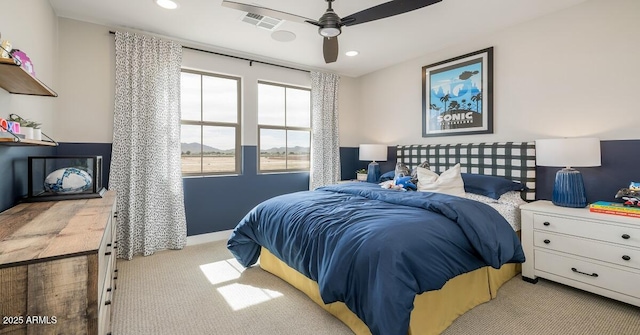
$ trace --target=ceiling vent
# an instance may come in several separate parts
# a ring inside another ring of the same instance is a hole
[[[266,30],[272,31],[280,25],[284,21],[279,19],[252,13],[248,13],[242,17],[242,21],[253,25]]]

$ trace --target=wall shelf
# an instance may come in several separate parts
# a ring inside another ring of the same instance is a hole
[[[28,139],[8,138],[0,138],[0,145],[11,146],[39,146],[37,145],[44,146],[58,146],[57,142]]]
[[[58,146],[58,143],[50,137],[43,133],[42,132],[42,137],[47,139],[45,140],[39,140],[20,138],[24,135],[16,135],[11,131],[5,128],[3,134],[9,134],[13,136],[7,138],[6,136],[0,137],[0,146]]]
[[[13,94],[18,94],[44,96],[57,97],[57,93],[52,90],[39,80],[26,71],[21,67],[15,63],[13,59],[8,59],[0,58],[0,87]]]

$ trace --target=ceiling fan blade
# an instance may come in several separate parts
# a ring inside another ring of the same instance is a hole
[[[338,56],[339,49],[337,36],[335,37],[325,37],[323,43],[323,53],[325,61],[325,63],[332,63],[336,61]]]
[[[254,5],[246,4],[233,1],[223,0],[221,5],[226,7],[264,16],[286,20],[294,22],[306,23],[304,22],[308,21],[316,21],[311,19],[297,15],[276,10],[258,6]]]
[[[343,25],[349,26],[385,18],[401,14],[434,4],[443,1],[441,0],[393,0],[361,11],[342,18]]]

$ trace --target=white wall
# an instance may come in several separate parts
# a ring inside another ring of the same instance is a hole
[[[113,120],[115,89],[115,59],[114,36],[109,33],[109,27],[67,19],[59,18],[59,42],[60,54],[58,66],[60,75],[57,91],[59,95],[56,113],[58,120],[55,131],[57,142],[111,143],[113,136]]]
[[[56,65],[57,59],[57,18],[47,0],[31,0],[29,1],[3,1],[0,22],[1,39],[10,41],[14,49],[19,49],[26,53],[32,62],[36,73],[36,77],[52,89],[58,93],[57,77],[59,73]],[[9,114],[14,113],[28,119],[42,123],[41,129],[48,135],[53,136],[53,130],[56,119],[54,111],[57,97],[43,97],[11,94],[0,88],[0,117],[7,119]]]
[[[409,144],[414,143],[452,143],[490,141],[520,141],[559,136],[597,136],[605,140],[638,138],[638,109],[633,100],[640,75],[640,45],[637,34],[640,29],[640,0],[590,0],[576,6],[500,31],[471,39],[467,42],[357,78],[341,77],[339,96],[341,146],[357,147],[361,143]],[[56,140],[63,142],[112,142],[114,63],[113,39],[108,27],[61,18],[59,22],[59,79],[53,87],[60,95],[57,109]],[[484,48],[494,46],[494,134],[422,138],[422,116],[421,67]],[[280,69],[254,63],[252,68],[245,62],[185,50],[184,63],[189,67],[243,76],[245,93],[242,145],[255,145],[257,141],[254,86],[249,84],[261,79],[309,86],[308,75],[303,72]],[[0,100],[8,95],[0,93]]]
[[[439,143],[459,143],[489,141],[523,141],[549,137],[596,136],[605,140],[640,138],[638,128],[640,117],[638,105],[635,100],[640,82],[640,0],[591,0],[577,6],[485,36],[475,37],[462,44],[357,78],[361,96],[358,111],[360,127],[351,128],[344,146],[356,146],[360,143],[375,142],[388,144]],[[494,46],[494,134],[422,138],[421,67],[427,65],[485,48]]]
[[[60,18],[60,70],[62,82],[59,86],[59,104],[56,114],[61,121],[56,127],[57,140],[61,142],[112,143],[115,84],[115,64],[114,35],[109,33],[110,27],[64,18]],[[310,87],[310,73],[255,63],[251,66],[245,61],[183,48],[183,66],[187,68],[241,77],[243,94],[242,129],[242,145],[257,145],[257,81],[262,80],[295,85],[303,87]]]

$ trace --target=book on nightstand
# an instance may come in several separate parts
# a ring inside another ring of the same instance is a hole
[[[591,212],[609,214],[625,216],[634,217],[640,218],[640,207],[632,206],[625,206],[624,204],[620,203],[602,201],[598,201],[590,204],[589,209]]]

